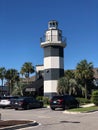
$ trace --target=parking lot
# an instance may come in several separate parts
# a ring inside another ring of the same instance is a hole
[[[84,113],[80,114],[82,113],[77,114],[65,113],[63,112],[65,111],[59,110],[53,111],[49,108],[38,108],[40,109],[23,110],[6,109],[0,109],[1,117],[2,120],[12,120],[10,119],[21,120],[19,119],[24,120],[34,120],[38,122],[39,124],[38,126],[30,128],[25,128],[25,130],[33,130],[31,129],[40,130],[58,130],[56,129],[61,130],[94,130],[98,129],[98,112]]]

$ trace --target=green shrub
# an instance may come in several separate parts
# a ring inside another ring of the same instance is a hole
[[[44,104],[49,105],[49,99],[50,101],[49,97],[43,97],[43,100]]]
[[[43,99],[43,96],[37,96],[36,99],[40,101],[44,100]]]
[[[49,98],[47,97],[41,96],[37,96],[36,99],[42,101],[44,101],[42,102],[46,105],[49,105]]]
[[[92,96],[91,99],[93,103],[97,106],[98,106],[98,90],[92,92]]]
[[[89,103],[91,103],[91,100],[90,99],[80,98],[75,98],[79,101],[80,105],[81,105]]]

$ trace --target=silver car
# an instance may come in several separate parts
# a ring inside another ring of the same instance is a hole
[[[1,97],[0,102],[0,108],[3,108],[10,107],[11,109],[12,105],[11,105],[14,100],[18,98],[18,96],[3,96],[5,97]]]

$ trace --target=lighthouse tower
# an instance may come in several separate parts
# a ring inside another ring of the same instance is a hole
[[[64,76],[64,49],[66,45],[66,43],[62,36],[62,31],[58,29],[58,22],[54,20],[52,20],[48,22],[48,29],[45,33],[45,35],[44,39],[41,39],[41,46],[44,50],[44,96],[48,96],[50,98],[55,95],[57,94],[57,86],[58,80],[59,78]]]

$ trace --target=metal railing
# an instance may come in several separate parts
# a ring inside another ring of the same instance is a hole
[[[60,42],[66,43],[66,38],[62,36],[54,35],[47,35],[49,36],[44,36],[40,38],[40,43],[45,42],[53,42],[62,41]]]

